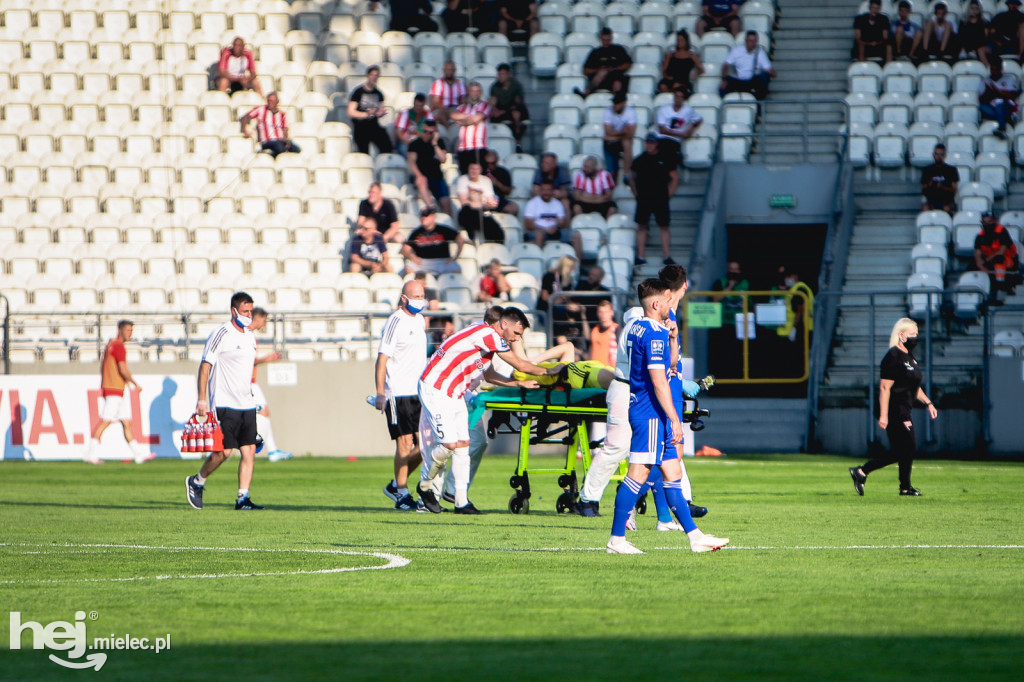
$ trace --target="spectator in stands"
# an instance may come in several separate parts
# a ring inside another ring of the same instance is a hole
[[[368,198],[361,201],[358,212],[356,234],[361,235],[364,230],[372,229],[380,233],[387,242],[401,242],[397,211],[391,200],[384,198],[379,183],[374,182],[370,186],[368,192]]]
[[[732,48],[723,65],[721,75],[722,79],[719,91],[720,97],[732,92],[747,92],[753,94],[757,100],[763,100],[767,95],[770,79],[778,76],[766,53],[758,44],[758,34],[754,31],[747,31],[745,38],[745,45]]]
[[[598,323],[590,328],[590,360],[602,362],[611,367],[615,367],[617,352],[617,333],[619,325],[614,321],[615,311],[610,301],[606,299],[600,301],[596,308],[596,312]]]
[[[490,30],[485,19],[485,13],[481,11],[483,4],[483,0],[447,0],[447,6],[442,15],[448,32],[471,32],[475,33],[486,32]]]
[[[247,138],[251,137],[249,126],[250,121],[256,121],[257,139],[262,149],[268,152],[275,158],[282,153],[286,152],[297,153],[301,151],[300,147],[291,141],[288,136],[289,129],[286,115],[284,111],[279,109],[279,98],[276,91],[268,94],[266,100],[266,104],[253,108],[241,118],[241,134]]]
[[[1006,0],[1007,10],[995,15],[992,19],[989,26],[993,52],[997,55],[1010,55],[1021,61],[1024,54],[1024,13],[1020,12],[1021,0]]]
[[[941,59],[951,63],[956,60],[959,53],[959,43],[956,24],[948,18],[948,8],[946,4],[940,2],[934,6],[934,16],[926,22],[922,42],[925,55],[933,59]]]
[[[592,50],[585,61],[583,68],[583,73],[589,81],[586,91],[574,90],[577,94],[584,98],[595,91],[607,91],[616,92],[628,90],[628,72],[632,66],[632,61],[629,54],[623,46],[612,42],[613,31],[605,26],[600,33],[601,46]]]
[[[480,280],[480,290],[476,297],[477,302],[490,303],[497,300],[505,301],[509,300],[511,288],[502,270],[502,262],[496,258],[491,260]]]
[[[959,27],[960,59],[979,59],[987,68],[989,65],[990,45],[991,39],[989,35],[989,25],[985,18],[979,0],[971,0],[966,9],[966,14]]]
[[[614,177],[618,177],[619,159],[621,155],[624,178],[630,175],[630,166],[632,159],[632,146],[638,122],[636,112],[627,102],[627,94],[621,91],[612,96],[612,102],[605,111],[603,120],[604,128],[603,145],[606,168]]]
[[[742,313],[743,307],[742,296],[728,295],[732,292],[742,292],[750,290],[750,284],[743,274],[741,266],[737,261],[728,262],[726,275],[718,279],[712,286],[712,291],[721,293],[715,294],[710,297],[711,302],[723,302],[723,322],[730,324],[735,324],[734,313]]]
[[[494,149],[488,149],[484,157],[484,165],[481,173],[491,181],[498,202],[497,211],[511,215],[518,215],[519,211],[518,205],[507,198],[513,189],[510,172],[499,164],[499,155]]]
[[[697,35],[702,37],[709,29],[725,29],[734,36],[738,35],[741,29],[741,21],[738,14],[740,1],[736,0],[702,0],[702,16],[698,18],[695,27]]]
[[[663,61],[661,72],[663,77],[658,86],[658,92],[672,92],[677,87],[683,87],[688,97],[692,92],[692,82],[694,78],[704,74],[705,70],[698,54],[692,50],[689,35],[685,29],[677,32],[675,50],[668,52]]]
[[[997,223],[991,212],[984,212],[982,216],[982,229],[975,239],[974,250],[975,269],[989,274],[991,282],[990,290],[994,297],[1000,291],[1009,291],[1019,279],[1019,255],[1013,241],[1005,227]]]
[[[403,31],[411,33],[410,29],[415,29],[419,32],[434,32],[438,31],[438,25],[430,16],[433,9],[429,0],[390,0],[391,19],[389,29],[395,31]]]
[[[395,123],[395,148],[398,153],[405,155],[409,147],[418,137],[424,122],[430,114],[425,105],[426,97],[418,92],[414,97],[413,106],[409,109],[403,110],[398,116]]]
[[[354,141],[360,153],[368,154],[371,143],[375,145],[379,153],[389,153],[393,150],[390,138],[379,123],[379,118],[387,113],[387,108],[383,105],[384,95],[376,86],[380,71],[378,66],[374,65],[367,68],[365,82],[353,90],[347,108],[347,113],[352,123]]]
[[[482,174],[482,166],[480,162],[474,161],[468,165],[467,173],[457,179],[455,187],[457,196],[462,207],[459,212],[458,219],[460,227],[466,230],[472,240],[477,241],[478,233],[484,242],[504,242],[505,235],[503,230],[490,214],[491,210],[497,208],[498,202],[490,179]]]
[[[498,64],[496,81],[492,85],[490,91],[491,123],[506,123],[511,130],[518,146],[521,142],[525,129],[524,121],[528,120],[529,116],[525,103],[525,94],[521,83],[511,75],[511,66],[506,63]]]
[[[444,141],[440,137],[436,123],[432,118],[426,118],[416,138],[409,146],[407,161],[413,183],[416,187],[421,200],[426,205],[439,204],[442,212],[452,215],[450,191],[441,166],[448,159]]]
[[[429,95],[429,107],[432,115],[440,125],[447,126],[452,113],[466,97],[467,93],[465,84],[455,76],[456,68],[455,63],[449,60],[444,63],[442,68],[443,76],[432,83]]]
[[[573,183],[573,215],[580,215],[586,213],[598,213],[607,218],[617,212],[617,206],[612,197],[615,186],[615,180],[608,171],[599,168],[597,158],[593,156],[587,156],[583,163],[582,168],[576,173]]]
[[[710,297],[711,302],[722,302],[722,328],[709,330],[709,371],[720,377],[743,377],[743,342],[737,339],[737,324],[736,315],[743,312],[743,296],[730,295],[731,292],[742,292],[751,290],[749,282],[744,276],[740,264],[735,261],[728,262],[726,275],[718,279],[712,286],[712,291],[719,292]]]
[[[246,48],[244,39],[240,37],[235,37],[231,46],[223,48],[218,64],[217,89],[228,94],[243,90],[252,90],[262,97],[264,94],[256,72],[255,60],[252,51]]]
[[[946,148],[944,144],[940,143],[933,148],[933,155],[934,163],[922,170],[921,182],[924,210],[942,210],[952,215],[956,209],[955,198],[960,178],[957,168],[945,163],[946,153]]]
[[[893,44],[893,57],[899,59],[908,59],[916,63],[921,60],[921,44],[923,37],[923,28],[911,20],[910,15],[913,6],[909,0],[900,0],[898,7],[898,17],[891,19],[889,31]]]
[[[564,255],[542,276],[541,288],[536,306],[537,310],[548,312],[555,305],[561,306],[569,300],[563,295],[563,291],[570,291],[573,285],[573,277],[577,264],[577,260],[570,256]],[[564,317],[564,310],[555,311],[557,317]]]
[[[570,214],[569,194],[572,183],[566,168],[559,164],[557,155],[548,151],[541,156],[539,167],[535,173],[532,181],[531,196],[537,196],[540,192],[541,183],[545,179],[550,179],[554,187],[554,197],[562,202],[566,216]]]
[[[683,88],[677,88],[673,93],[673,103],[658,108],[656,119],[659,141],[659,148],[666,160],[674,165],[682,165],[682,141],[691,138],[702,124],[704,119],[686,102],[686,95]]]
[[[527,41],[531,36],[539,31],[538,4],[535,0],[498,0],[498,15],[497,28],[499,32],[507,36],[510,40]]]
[[[998,126],[994,134],[1004,140],[1006,136],[1006,127],[1008,123],[1015,123],[1017,119],[1017,108],[1016,99],[1020,95],[1021,90],[1016,78],[1011,74],[1004,74],[1001,59],[993,59],[990,65],[990,76],[982,82],[979,88],[979,108],[982,118],[996,121]]]
[[[369,275],[380,272],[392,272],[389,259],[386,243],[382,235],[373,228],[368,227],[358,235],[354,235],[350,241],[349,255],[350,259],[350,272],[359,273]]]
[[[414,279],[422,283],[424,290],[424,294],[427,301],[427,310],[440,310],[440,300],[438,291],[436,287],[429,286],[428,273],[423,271],[415,272]],[[432,323],[440,319],[432,317],[428,319],[430,323],[427,328],[436,326]],[[439,327],[445,326],[440,323]]]
[[[435,275],[450,273],[461,273],[461,269],[457,262],[465,243],[465,238],[453,229],[436,225],[436,210],[432,205],[421,209],[421,225],[411,233],[402,248],[402,252],[407,262],[407,272],[424,273]],[[454,242],[457,248],[455,255],[452,255],[450,245]]]
[[[540,182],[539,193],[528,201],[524,209],[524,239],[533,241],[537,246],[543,247],[548,240],[556,240],[573,246],[579,259],[582,255],[582,244],[580,236],[568,227],[568,217],[563,204],[554,195],[555,188],[552,179],[546,178]]]
[[[890,25],[888,17],[881,13],[881,0],[870,0],[868,12],[857,16],[854,21],[854,47],[853,56],[856,61],[880,60],[884,63],[892,60],[892,48],[889,29]]]
[[[467,174],[470,163],[476,163],[482,166],[484,154],[487,148],[487,126],[491,113],[491,108],[487,101],[482,99],[482,88],[480,84],[474,81],[468,87],[468,95],[466,100],[458,106],[455,112],[451,116],[452,121],[459,126],[459,132],[457,148],[460,173]]]
[[[670,256],[669,203],[671,197],[677,189],[679,180],[676,164],[668,160],[659,150],[659,136],[652,132],[645,137],[645,151],[634,159],[632,163],[631,189],[637,201],[635,218],[637,225],[636,260],[637,265],[646,265],[645,255],[649,220],[653,216],[660,230],[661,244],[665,264],[675,264]]]
[[[598,299],[588,296],[578,296],[573,299],[576,306],[567,306],[571,318],[586,322],[594,323],[598,322],[597,307]],[[581,274],[575,286],[575,292],[597,292],[610,293],[610,290],[602,283],[606,272],[599,266],[595,265],[589,268],[585,277]]]

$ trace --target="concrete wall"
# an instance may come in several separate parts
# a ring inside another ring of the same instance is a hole
[[[786,224],[831,223],[837,174],[839,170],[839,164],[811,164],[790,166],[782,168],[749,164],[727,164],[727,174],[725,201],[726,213],[725,222],[733,224]],[[772,194],[792,194],[796,199],[796,207],[791,209],[770,208],[769,199]]]
[[[919,439],[918,449],[925,453],[949,453],[961,455],[984,454],[983,449],[978,447],[981,434],[981,424],[980,413],[976,411],[954,409],[950,410],[940,410],[938,419],[932,422],[934,442],[930,443],[924,442],[926,411],[917,408],[912,415]],[[817,435],[821,443],[821,451],[827,453],[865,456],[868,452],[868,411],[865,407],[860,409],[842,408],[829,408],[820,410]],[[887,435],[872,420],[871,425],[877,441],[882,447],[888,447]]]

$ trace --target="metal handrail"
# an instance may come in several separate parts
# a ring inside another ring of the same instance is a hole
[[[846,160],[848,156],[850,129],[842,125],[833,133],[808,132],[806,128],[811,107],[817,105],[837,105],[843,110],[843,120],[849,120],[849,104],[841,99],[803,100],[783,100],[773,99],[758,101],[733,101],[723,102],[721,110],[723,114],[729,108],[749,108],[754,105],[757,109],[754,128],[750,132],[742,133],[719,132],[713,155],[713,164],[720,160],[722,140],[728,139],[757,137],[761,156],[760,163],[768,164],[765,142],[767,138],[782,137],[802,137],[801,149],[804,163],[810,157],[809,142],[811,138],[840,138],[841,142],[837,154],[840,160]],[[799,104],[802,108],[804,129],[798,133],[770,130],[770,110],[774,104]]]
[[[10,313],[10,303],[6,296],[0,293],[0,297],[4,304],[4,309],[2,345],[2,351],[4,372],[5,376],[10,374]]]

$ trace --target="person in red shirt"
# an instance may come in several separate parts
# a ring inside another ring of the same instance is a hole
[[[1007,291],[1012,288],[1019,279],[1019,256],[1016,246],[1005,227],[997,223],[992,212],[983,212],[982,217],[982,229],[975,238],[974,252],[975,266],[977,270],[989,274],[991,281],[991,291],[994,297],[999,290]]]
[[[263,91],[257,76],[253,53],[245,47],[245,40],[240,36],[234,38],[231,46],[226,47],[222,50],[218,64],[217,89],[229,94],[239,91],[251,89],[262,97]]]
[[[104,350],[101,363],[101,390],[103,405],[99,421],[93,431],[87,448],[86,461],[93,464],[102,464],[103,460],[97,457],[96,452],[103,434],[113,421],[121,421],[125,440],[132,452],[132,457],[137,464],[154,459],[156,455],[143,445],[135,441],[131,421],[132,417],[130,402],[125,395],[126,389],[133,387],[138,391],[142,391],[127,367],[125,344],[132,339],[133,323],[128,320],[120,320],[118,324],[118,336],[108,343]]]
[[[508,283],[502,271],[502,265],[499,259],[496,258],[491,260],[486,271],[481,278],[480,283],[480,290],[477,295],[477,302],[489,303],[495,299],[508,300],[511,287]]]
[[[289,128],[286,113],[279,108],[279,97],[277,92],[272,92],[267,95],[266,104],[253,108],[241,118],[241,132],[244,137],[251,138],[252,134],[249,128],[250,121],[255,121],[257,138],[263,150],[267,151],[275,158],[283,152],[299,153],[301,150],[299,146],[291,141],[289,137]]]

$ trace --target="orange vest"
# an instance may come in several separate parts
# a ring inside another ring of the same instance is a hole
[[[126,361],[126,353],[124,343],[116,338],[108,343],[104,351],[101,367],[101,392],[103,396],[122,396],[125,388],[125,382],[118,369],[118,362]]]

